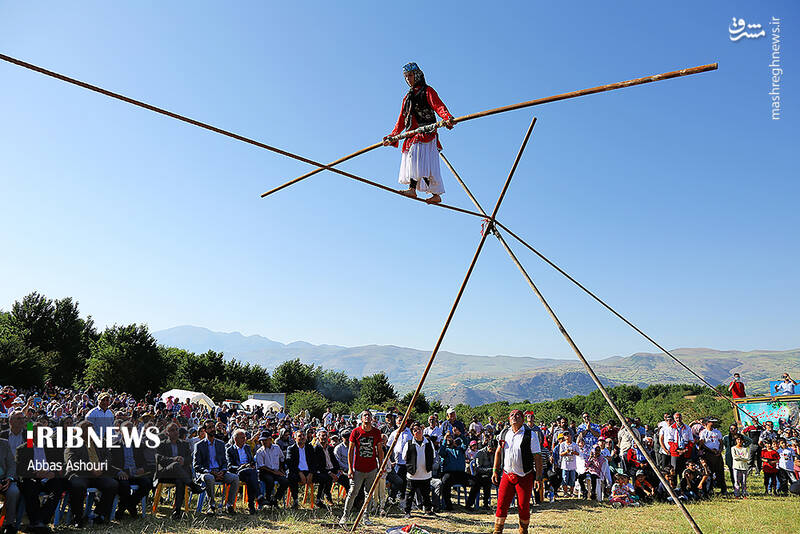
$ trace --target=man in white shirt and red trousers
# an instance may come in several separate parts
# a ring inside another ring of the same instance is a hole
[[[530,521],[530,508],[531,496],[534,480],[540,480],[542,476],[542,462],[540,445],[537,434],[523,423],[523,411],[516,409],[509,413],[509,427],[498,436],[499,445],[495,456],[492,482],[498,486],[498,503],[495,517],[494,534],[499,534],[503,532],[510,504],[516,494],[518,509],[520,534],[527,534]]]
[[[429,203],[440,203],[444,188],[439,165],[439,152],[442,148],[435,130],[429,133],[419,133],[405,139],[402,148],[401,165],[399,175],[399,183],[408,185],[408,189],[401,192],[406,196],[416,199],[416,190],[433,195],[425,201]],[[450,130],[454,125],[454,119],[434,89],[426,84],[424,74],[416,63],[408,63],[403,68],[403,74],[410,89],[404,98],[401,112],[395,127],[389,136],[384,137],[383,146],[397,146],[397,141],[392,141],[390,137],[396,136],[404,130],[409,131],[435,123],[437,114],[446,121],[445,126]]]

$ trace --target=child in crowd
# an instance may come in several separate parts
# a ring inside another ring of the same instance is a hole
[[[643,470],[637,470],[635,473],[635,484],[634,482],[635,493],[641,502],[650,503],[654,500],[655,494],[655,490],[647,479]]]
[[[596,498],[601,503],[603,499],[605,486],[605,478],[604,473],[606,466],[606,459],[602,454],[600,445],[595,445],[591,450],[589,457],[586,461],[586,468],[589,479],[589,491],[591,500]]]
[[[701,498],[710,498],[713,493],[713,488],[714,476],[711,470],[706,457],[702,455],[699,460],[700,464],[701,465],[697,466],[700,475],[699,488],[699,493]]]
[[[617,475],[616,482],[612,487],[610,501],[611,505],[617,507],[622,507],[634,505],[638,505],[637,499],[635,497],[635,491],[633,487],[630,483],[629,478],[627,474],[622,473]]]
[[[560,457],[560,465],[562,473],[563,487],[563,492],[565,496],[573,496],[574,489],[577,473],[577,465],[576,458],[580,453],[576,444],[572,442],[572,438],[571,433],[568,432],[564,433],[564,440],[559,446],[558,453]]]
[[[765,494],[777,494],[778,470],[777,464],[780,458],[779,454],[776,449],[777,445],[776,440],[766,440],[762,442],[761,459],[762,457],[762,468],[764,479]]]
[[[701,486],[702,474],[699,470],[698,466],[693,462],[687,462],[687,466],[682,475],[680,485],[681,494],[686,497],[687,500],[692,501],[700,500],[703,496]]]
[[[777,477],[780,485],[779,490],[781,495],[788,495],[788,489],[791,482],[794,482],[794,461],[795,455],[793,450],[787,446],[787,439],[781,438],[778,441],[778,447],[777,451],[779,456]]]
[[[731,453],[733,461],[734,485],[734,494],[735,498],[747,498],[747,477],[749,469],[750,455],[750,449],[744,445],[744,439],[742,434],[737,434],[735,440],[736,445],[731,448]]]

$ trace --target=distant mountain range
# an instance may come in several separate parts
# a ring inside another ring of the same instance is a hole
[[[445,403],[463,403],[474,405],[497,401],[549,400],[590,393],[596,387],[578,361],[545,358],[466,355],[440,351],[430,372],[423,391],[430,398],[436,398]],[[303,341],[283,344],[258,335],[245,336],[237,332],[222,333],[195,326],[180,326],[152,333],[160,344],[200,353],[213,350],[242,361],[256,363],[270,369],[289,359],[299,358],[303,362],[317,365],[359,377],[383,371],[401,394],[415,387],[429,356],[429,352],[389,345],[371,345],[356,347],[311,344]],[[800,377],[800,349],[781,351],[721,351],[704,348],[683,348],[672,350],[673,354],[712,384],[724,383],[735,371],[741,374],[750,394],[767,393],[769,380],[776,380],[785,370]],[[595,371],[606,385],[632,384],[642,386],[657,383],[691,383],[699,381],[664,354],[638,353],[627,357],[612,357],[592,362]]]

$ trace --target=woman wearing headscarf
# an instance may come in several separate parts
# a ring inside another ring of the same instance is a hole
[[[408,189],[401,194],[416,199],[416,190],[432,194],[425,202],[432,203],[440,203],[444,188],[440,171],[438,154],[442,147],[438,140],[438,135],[435,130],[428,133],[418,133],[405,139],[403,143],[399,179],[399,183],[408,185]],[[445,122],[445,126],[450,130],[454,125],[454,119],[434,89],[426,84],[424,74],[416,63],[408,63],[403,68],[403,73],[409,89],[403,100],[401,112],[394,129],[383,141],[384,146],[398,146],[397,141],[390,138],[396,136],[404,130],[409,131],[435,123],[437,113]]]

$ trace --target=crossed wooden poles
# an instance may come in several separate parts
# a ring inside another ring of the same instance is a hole
[[[433,204],[439,207],[483,218],[488,222],[441,332],[396,434],[377,473],[384,469],[406,424],[457,308],[489,233],[495,236],[519,270],[589,374],[595,384],[624,427],[633,437],[634,441],[696,534],[702,534],[700,529],[646,450],[641,440],[633,431],[606,389],[549,304],[517,258],[497,228],[501,228],[618,317],[697,378],[717,395],[747,415],[752,416],[658,343],[562,269],[496,219],[497,214],[537,120],[534,116],[527,130],[522,143],[491,214],[486,213],[447,158],[439,154],[475,206],[478,212],[444,204]],[[193,125],[313,165],[316,169],[260,195],[267,196],[324,170],[330,171],[386,191],[399,194],[397,190],[336,168],[338,164],[381,146],[377,143],[326,165],[302,156],[131,98],[0,53],[2,60],[57,79]],[[714,70],[719,66],[715,63],[556,95],[493,109],[456,118],[455,123],[546,103]],[[379,481],[377,476],[350,532],[356,531]],[[395,139],[405,138],[423,131],[434,131],[442,122],[398,135]]]

